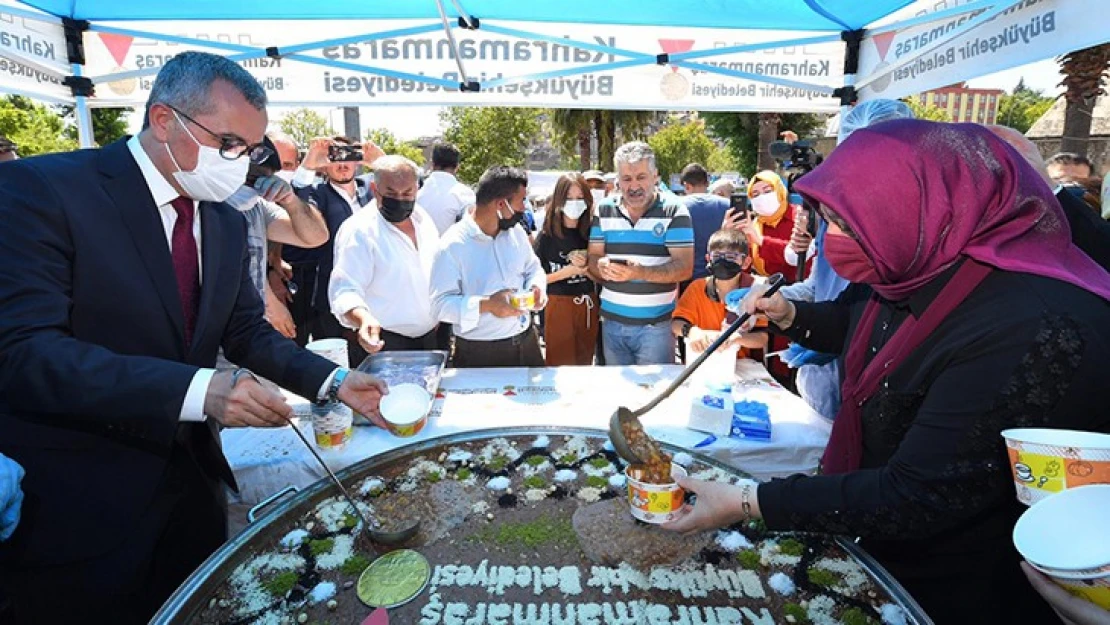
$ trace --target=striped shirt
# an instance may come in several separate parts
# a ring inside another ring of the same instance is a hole
[[[610,198],[601,203],[593,220],[590,235],[590,243],[604,243],[606,256],[615,259],[624,259],[643,266],[656,266],[665,264],[671,260],[669,248],[692,248],[694,243],[693,228],[688,210],[676,197],[657,194],[656,201],[634,225],[625,208]],[[601,317],[631,325],[644,325],[669,320],[675,307],[678,283],[658,283],[636,280],[625,282],[606,282],[601,290]]]

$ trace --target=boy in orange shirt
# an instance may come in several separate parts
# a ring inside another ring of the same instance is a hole
[[[749,287],[755,282],[750,272],[752,262],[749,252],[749,245],[743,233],[732,229],[723,229],[714,233],[708,241],[706,259],[709,277],[697,279],[690,283],[680,298],[672,317],[672,333],[677,337],[683,337],[688,348],[695,351],[704,351],[719,335],[726,320],[734,319],[725,308],[725,297],[733,290]],[[747,357],[749,349],[766,350],[768,336],[764,333],[741,334],[737,331],[729,342],[741,345],[740,357]],[[761,320],[756,327],[766,327],[766,320]]]

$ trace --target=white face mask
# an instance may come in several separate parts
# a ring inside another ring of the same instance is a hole
[[[605,189],[592,189],[591,194],[595,204],[599,203],[606,198]]]
[[[751,199],[752,208],[759,216],[768,217],[773,215],[779,210],[780,206],[779,200],[777,196],[773,191],[769,193],[765,193]]]
[[[563,207],[563,212],[565,216],[573,220],[577,220],[583,215],[587,207],[585,200],[577,199],[579,200],[567,200]]]
[[[256,206],[260,197],[257,191],[254,188],[243,185],[224,201],[240,212],[248,212]]]
[[[281,170],[273,174],[277,177],[288,183],[292,184],[296,171]]]
[[[248,158],[242,157],[232,160],[223,158],[218,149],[203,145],[195,137],[175,111],[174,115],[178,122],[198,147],[197,164],[193,171],[183,171],[166,143],[165,145],[172,161],[179,171],[172,175],[187,196],[197,201],[223,202],[244,185],[250,163]]]

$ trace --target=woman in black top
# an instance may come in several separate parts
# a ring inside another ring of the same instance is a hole
[[[1010,535],[1023,506],[1017,501],[1001,431],[1011,427],[1049,427],[1110,432],[1110,385],[1105,384],[1102,361],[1110,345],[1110,276],[1072,244],[1064,215],[1047,185],[1014,150],[981,126],[900,120],[857,131],[796,187],[817,203],[830,223],[824,254],[836,272],[854,283],[834,302],[805,304],[774,297],[745,302],[749,310],[763,313],[783,332],[809,349],[840,354],[843,400],[819,476],[796,476],[759,485],[724,486],[685,482],[699,497],[693,511],[671,528],[686,532],[761,516],[770,529],[830,532],[862,538],[862,545],[899,580],[937,623],[1054,623],[1057,617],[1023,578]]]
[[[568,173],[559,178],[554,189],[542,230],[535,243],[535,251],[547,275],[549,300],[545,312],[544,332],[546,353],[545,357],[547,366],[574,365],[591,365],[597,340],[599,317],[598,304],[593,283],[588,276],[586,265],[586,251],[593,208],[593,198],[583,177],[577,173]]]

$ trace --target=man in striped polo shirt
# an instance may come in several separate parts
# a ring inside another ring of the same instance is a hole
[[[693,230],[688,210],[673,196],[664,196],[658,192],[654,152],[645,142],[631,142],[620,147],[613,156],[621,193],[601,203],[593,220],[588,251],[590,273],[602,283],[601,304],[603,347],[607,365],[673,364],[674,360],[674,338],[670,330],[670,317],[675,307],[678,283],[691,278],[693,266]]]

